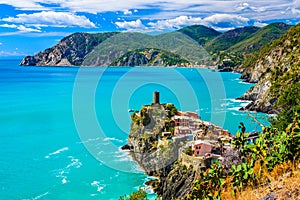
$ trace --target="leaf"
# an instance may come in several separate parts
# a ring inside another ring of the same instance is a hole
[[[234,170],[236,170],[236,165],[234,163],[232,166],[233,171]]]
[[[240,165],[238,165],[237,168],[238,171],[241,171],[242,170],[242,166]]]

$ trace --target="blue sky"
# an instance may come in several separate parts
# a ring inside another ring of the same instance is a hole
[[[175,30],[185,26],[196,24],[200,24],[211,27],[220,31],[225,31],[234,28],[252,25],[259,26],[263,26],[272,22],[284,22],[290,24],[295,24],[300,22],[300,0],[268,0],[264,1],[258,0],[254,1],[242,0],[191,0],[187,1],[181,0],[77,0],[0,0],[0,57],[7,57],[32,55],[56,44],[59,40],[68,35],[75,32],[88,32],[92,33],[96,32],[115,31],[137,31],[149,33],[154,32],[162,32]]]

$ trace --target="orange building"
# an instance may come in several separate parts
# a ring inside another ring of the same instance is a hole
[[[202,140],[199,140],[195,141],[193,148],[194,154],[194,156],[205,156],[207,154],[212,152],[212,145],[208,142],[206,142]]]

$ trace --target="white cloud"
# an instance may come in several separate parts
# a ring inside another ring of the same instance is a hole
[[[148,25],[153,29],[159,30],[172,29],[177,29],[182,27],[185,26],[197,24],[201,24],[207,26],[213,27],[218,30],[228,30],[238,26],[243,26],[247,25],[250,20],[247,18],[238,15],[232,14],[215,14],[205,18],[186,16],[180,16],[173,19],[161,20],[156,21],[158,22],[149,22]],[[226,23],[227,26],[222,25],[222,27],[218,26],[219,23]]]
[[[0,25],[0,27],[9,28],[16,29],[20,31],[21,32],[41,32],[41,30],[39,29],[37,29],[26,27],[23,25],[7,24],[4,24]]]
[[[129,30],[127,31],[135,30],[144,29],[146,28],[140,19],[135,20],[137,21],[129,21],[119,22],[115,22],[115,23],[119,28]]]
[[[22,21],[23,17],[28,18],[33,18],[20,23],[31,26],[40,27],[45,24],[49,26],[73,26],[87,28],[94,28],[97,26],[85,16],[78,16],[75,14],[85,12],[90,13],[117,12],[126,15],[131,15],[139,11],[138,18],[142,20],[148,19],[151,23],[148,26],[164,29],[167,27],[177,28],[178,26],[194,24],[193,20],[199,21],[204,25],[209,25],[219,23],[227,23],[229,25],[243,26],[252,21],[289,20],[299,19],[300,0],[275,0],[261,1],[239,0],[225,0],[227,1],[213,0],[208,1],[200,0],[163,0],[145,0],[141,1],[131,0],[122,1],[118,0],[30,0],[0,0],[0,4],[4,4],[11,5],[21,10],[32,10],[49,11],[47,12],[38,12],[44,14],[39,14],[35,13],[6,19],[15,19]],[[139,12],[144,9],[152,9],[155,8],[157,12],[154,13],[144,14],[149,12]],[[54,7],[46,7],[47,4],[52,4]],[[132,15],[129,19],[136,20]],[[226,29],[231,27],[222,27]],[[40,20],[36,19],[40,17]]]
[[[254,24],[253,25],[257,27],[263,27],[269,25],[266,23],[258,22],[254,22]]]
[[[9,28],[17,28],[18,26],[14,24],[1,24],[0,27]]]
[[[197,24],[201,24],[203,22],[202,18],[198,17],[194,18],[195,17],[185,16],[180,16],[173,19],[161,20],[160,20],[156,22],[149,22],[148,25],[152,28],[161,30],[168,29],[176,29],[181,27],[182,26]]]
[[[41,30],[32,28],[29,28],[22,25],[21,25],[17,27],[18,30],[22,32],[41,32]]]
[[[125,15],[132,15],[132,11],[128,10],[126,10],[122,13]]]
[[[0,46],[1,45],[4,43],[0,42]]]
[[[6,57],[7,56],[24,56],[27,54],[16,52],[17,51],[10,52],[12,51],[0,51],[0,56]]]
[[[61,27],[67,27],[67,26],[87,28],[94,28],[97,26],[96,25],[84,16],[79,16],[72,13],[65,12],[44,11],[40,12],[31,14],[18,14],[17,17],[13,17],[3,18],[2,21],[14,23],[24,23],[28,25],[42,26],[42,25],[46,26]]]
[[[38,3],[38,0],[0,0],[0,4],[5,4],[10,5],[17,8],[21,10],[40,10],[38,11],[44,10],[48,10],[50,9],[43,6]]]
[[[228,23],[232,26],[243,26],[247,25],[250,20],[249,18],[243,17],[239,15],[233,14],[214,14],[214,15],[204,18],[203,21],[208,24]]]

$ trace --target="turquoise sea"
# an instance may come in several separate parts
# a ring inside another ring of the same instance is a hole
[[[202,119],[210,121],[227,129],[232,133],[236,133],[239,122],[244,121],[248,131],[261,130],[247,113],[238,111],[241,106],[245,106],[248,103],[235,100],[253,85],[244,83],[239,79],[240,75],[233,73],[220,73],[207,69],[156,68],[108,68],[98,67],[94,68],[40,67],[18,67],[20,60],[0,60],[0,199],[117,199],[121,196],[132,192],[144,186],[144,182],[152,178],[146,176],[136,163],[131,160],[127,153],[120,151],[119,147],[125,144],[130,127],[130,114],[127,109],[140,109],[143,104],[151,104],[153,91],[159,91],[161,95],[161,103],[172,102],[181,110],[198,112]],[[267,125],[265,114],[259,114],[251,113]]]

